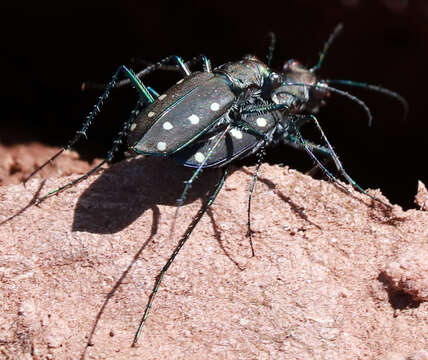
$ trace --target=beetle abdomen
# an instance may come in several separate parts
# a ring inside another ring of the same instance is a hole
[[[256,151],[263,143],[263,138],[247,131],[242,127],[232,127],[225,135],[224,132],[227,122],[225,124],[202,136],[192,144],[177,152],[172,155],[174,159],[185,166],[197,168],[202,164],[204,168],[222,166],[232,161],[237,158],[242,158]],[[242,116],[242,121],[246,123],[254,130],[269,137],[277,124],[281,115],[277,112],[274,112],[261,115],[252,114]]]

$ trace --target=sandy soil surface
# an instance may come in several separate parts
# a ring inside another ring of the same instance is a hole
[[[204,172],[180,209],[173,238],[170,231],[183,183],[193,172],[166,160],[150,158],[124,161],[35,206],[30,204],[33,198],[68,182],[77,176],[34,178],[26,184],[0,186],[0,358],[25,359],[395,359],[428,360],[428,194],[423,184],[418,184],[417,209],[404,211],[398,205],[390,209],[354,191],[349,194],[328,182],[315,180],[289,168],[263,165],[253,197],[251,213],[255,256],[251,257],[247,233],[247,199],[253,168],[234,168],[211,210],[204,216],[164,278],[137,347],[132,349],[131,344],[157,275],[201,205],[201,200],[220,177],[217,170]],[[387,202],[380,191],[369,191]],[[61,169],[57,175],[71,174],[58,165]]]

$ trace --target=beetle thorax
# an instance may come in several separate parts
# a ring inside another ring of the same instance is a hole
[[[265,77],[269,72],[269,68],[263,63],[253,56],[246,56],[242,61],[228,63],[215,70],[216,73],[226,76],[235,91],[239,92],[250,87],[254,87],[261,88],[263,84]]]

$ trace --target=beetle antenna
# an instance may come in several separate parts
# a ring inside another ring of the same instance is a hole
[[[276,36],[273,32],[269,32],[268,35],[270,38],[270,43],[268,49],[267,62],[267,66],[270,68],[273,57],[273,53],[275,49],[276,41]]]
[[[313,73],[314,72],[318,70],[321,66],[323,62],[329,48],[333,42],[339,34],[343,29],[343,24],[339,23],[330,35],[327,41],[324,45],[323,50],[320,52],[319,57],[318,63],[316,65],[309,69],[309,71]]]
[[[373,118],[369,108],[368,107],[362,100],[355,96],[349,93],[344,91],[327,85],[322,83],[320,84],[295,83],[293,82],[286,82],[282,84],[284,85],[291,86],[303,86],[312,88],[323,89],[336,93],[342,96],[346,97],[360,105],[365,111],[367,115],[368,119],[368,126],[371,127]],[[281,91],[277,93],[282,93],[282,91]]]
[[[357,82],[349,80],[324,80],[329,84],[337,84],[349,86],[353,87],[357,87],[370,90],[387,95],[388,96],[395,99],[400,102],[403,108],[403,122],[407,117],[409,107],[407,101],[399,94],[395,92],[377,85],[368,84],[363,82]]]

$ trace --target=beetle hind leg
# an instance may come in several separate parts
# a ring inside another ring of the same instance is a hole
[[[74,137],[60,150],[36,169],[28,176],[23,181],[23,185],[31,178],[65,151],[70,149],[75,143],[83,137],[87,138],[86,132],[91,125],[96,116],[100,113],[102,107],[109,96],[112,89],[118,81],[120,73],[124,73],[134,85],[139,92],[141,101],[146,104],[154,101],[154,99],[150,92],[146,87],[130,69],[123,65],[117,69],[117,70],[103,92],[101,96],[99,96],[97,103],[93,106],[92,110],[87,116],[85,121],[80,129],[76,132]]]
[[[85,174],[62,186],[49,192],[36,200],[35,203],[39,204],[48,198],[64,190],[73,186],[79,182],[87,178],[91,175],[97,172],[104,164],[109,163],[113,160],[115,154],[123,142],[124,137],[129,133],[131,125],[135,120],[143,106],[139,103],[135,109],[132,112],[128,120],[123,124],[123,128],[118,134],[116,138],[113,142],[113,146],[108,152],[105,159],[99,164],[93,168]]]
[[[132,345],[136,346],[147,318],[149,314],[151,308],[155,297],[158,291],[164,276],[178,254],[180,250],[184,245],[190,236],[196,226],[199,222],[202,217],[214,202],[219,192],[223,186],[227,176],[227,168],[224,168],[222,176],[212,192],[208,200],[201,208],[196,216],[188,227],[185,233],[181,239],[170,257],[167,262],[161,270],[157,277],[151,294],[148,302],[145,309],[144,314],[140,322],[140,324],[136,333]]]

